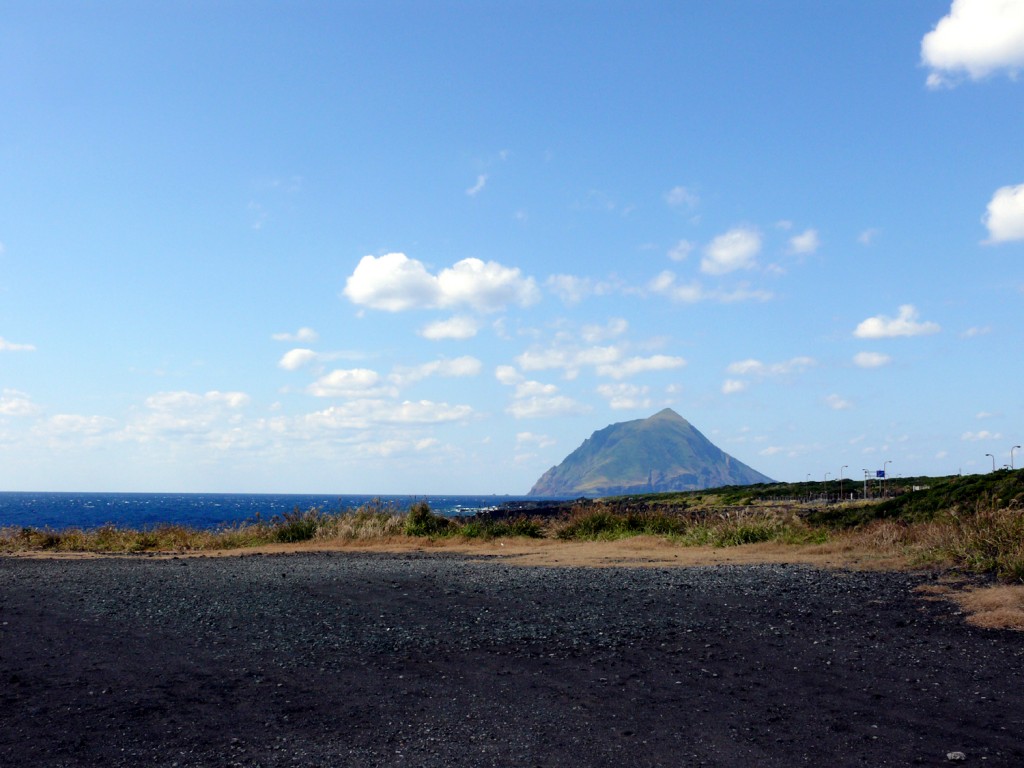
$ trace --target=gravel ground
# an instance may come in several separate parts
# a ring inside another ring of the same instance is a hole
[[[1024,766],[1024,634],[969,627],[950,603],[924,600],[912,591],[927,575],[822,571],[796,566],[726,566],[680,569],[525,568],[449,554],[384,555],[327,553],[229,558],[50,560],[0,558],[0,766],[798,766],[899,766],[961,763],[994,766]]]

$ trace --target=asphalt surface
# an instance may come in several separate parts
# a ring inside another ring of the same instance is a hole
[[[799,566],[726,566],[680,569],[529,568],[447,554],[382,555],[328,553],[230,558],[50,560],[0,558],[0,766],[723,766],[1024,766],[1024,633],[970,628],[952,603],[924,600],[913,588],[929,580],[927,575],[823,571]]]

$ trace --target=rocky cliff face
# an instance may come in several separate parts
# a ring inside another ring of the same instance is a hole
[[[666,409],[649,418],[614,424],[596,432],[557,466],[547,471],[531,489],[530,496],[595,496],[694,490],[729,485],[743,485],[772,482],[769,478],[723,452],[673,410]]]

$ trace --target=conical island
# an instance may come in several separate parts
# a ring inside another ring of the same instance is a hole
[[[557,466],[550,469],[534,484],[529,496],[569,497],[582,496],[595,497],[626,494],[697,490],[728,485],[746,485],[774,481],[722,451],[675,411],[667,408],[649,418],[613,424],[596,432]]]

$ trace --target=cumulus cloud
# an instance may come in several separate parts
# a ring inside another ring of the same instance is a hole
[[[513,398],[505,410],[516,419],[532,418],[547,418],[566,415],[583,413],[590,409],[571,398],[560,394],[556,385],[525,379],[511,366],[499,366],[495,373],[500,383],[515,387]]]
[[[366,429],[379,425],[423,425],[465,421],[475,414],[469,405],[452,405],[425,400],[397,402],[377,399],[346,402],[305,416],[303,422],[309,427],[323,429]]]
[[[665,201],[671,207],[677,208],[679,207],[694,208],[699,202],[699,198],[695,193],[683,186],[675,186],[665,194]]]
[[[891,357],[882,353],[865,351],[856,354],[853,359],[854,364],[859,367],[868,369],[881,367],[886,365],[891,362]]]
[[[395,396],[395,389],[384,386],[379,374],[373,370],[360,368],[353,369],[337,369],[319,378],[306,389],[308,393],[318,397],[332,397],[356,399],[378,398],[382,396]]]
[[[676,302],[683,303],[698,303],[704,301],[713,301],[721,303],[736,303],[746,301],[767,301],[774,297],[771,292],[757,289],[752,289],[744,283],[732,290],[707,290],[697,280],[686,283],[677,283],[676,276],[673,272],[666,270],[659,274],[649,283],[648,288],[654,293],[661,294]]]
[[[1002,435],[999,433],[994,433],[987,430],[982,430],[977,432],[971,432],[969,431],[962,434],[961,439],[964,441],[976,442],[997,439],[1001,439]]]
[[[488,178],[487,174],[481,174],[477,176],[476,183],[465,191],[468,196],[473,197],[477,196],[482,191],[486,185]]]
[[[981,79],[996,71],[1006,70],[1013,78],[1024,65],[1024,5],[1018,0],[953,0],[949,13],[939,21],[934,29],[923,37],[921,44],[921,62],[930,69],[927,81],[929,87],[953,86],[965,74],[973,80]]]
[[[835,410],[847,410],[853,408],[853,403],[837,394],[830,394],[825,399],[825,403],[831,408]]]
[[[40,430],[49,435],[75,435],[83,437],[95,437],[112,432],[117,426],[117,422],[113,419],[101,416],[88,416],[72,414],[57,414],[47,420]]]
[[[647,357],[633,357],[619,361],[601,364],[595,368],[598,375],[616,379],[626,378],[642,373],[676,369],[686,365],[686,360],[681,357],[662,355],[655,355]]]
[[[670,248],[667,254],[672,261],[684,261],[694,249],[694,244],[686,240],[680,240],[671,248]]]
[[[1024,184],[1014,186],[1006,186],[997,190],[988,204],[986,213],[983,220],[989,232],[989,237],[986,243],[991,244],[1020,240],[1024,240]]]
[[[279,361],[278,366],[285,370],[294,371],[316,360],[318,356],[316,352],[312,350],[304,348],[296,348],[285,353]]]
[[[741,380],[731,379],[726,379],[723,383],[721,390],[723,394],[727,395],[742,392],[747,388],[748,384],[747,382]]]
[[[276,341],[291,342],[308,343],[315,342],[318,338],[317,332],[311,328],[307,327],[303,327],[294,333],[287,332],[277,333],[273,334],[271,338]]]
[[[13,343],[8,341],[2,337],[0,337],[0,352],[7,351],[13,352],[24,351],[35,351],[35,346],[30,344]]]
[[[510,304],[528,306],[539,300],[539,289],[532,278],[522,276],[520,270],[473,258],[465,259],[433,276],[422,263],[399,252],[377,257],[369,255],[362,258],[351,276],[347,279],[343,294],[355,304],[381,310],[395,312],[412,309],[466,307],[484,312],[497,311]]]
[[[516,419],[538,418],[552,418],[560,416],[584,413],[589,409],[571,398],[561,395],[540,395],[514,399],[505,410]]]
[[[593,346],[581,348],[558,347],[529,349],[515,358],[520,368],[527,371],[559,369],[563,369],[567,378],[575,378],[582,367],[587,367],[611,364],[619,360],[623,354],[615,344],[608,346]]]
[[[870,228],[863,231],[859,234],[857,239],[859,243],[865,246],[869,246],[873,244],[874,240],[881,234],[881,230],[874,228]]]
[[[611,292],[614,288],[612,283],[566,274],[557,274],[549,277],[545,282],[545,287],[565,304],[570,305],[577,304],[590,296],[603,296]]]
[[[815,359],[807,356],[799,356],[778,363],[770,364],[754,359],[749,359],[732,363],[727,368],[728,372],[735,375],[765,377],[783,376],[795,373],[800,373],[818,364]]]
[[[605,340],[620,337],[628,330],[629,326],[628,321],[622,318],[612,318],[604,326],[593,324],[585,325],[581,330],[580,335],[583,340],[589,343],[598,343]]]
[[[713,239],[705,249],[701,264],[701,271],[706,274],[721,275],[742,269],[747,270],[752,269],[756,264],[756,257],[761,248],[761,234],[757,230],[749,228],[735,228]]]
[[[481,361],[471,356],[463,356],[458,358],[433,361],[412,367],[397,367],[389,377],[391,381],[400,386],[405,386],[432,376],[438,376],[451,378],[460,377],[475,376],[479,374],[482,368]]]
[[[556,441],[544,434],[537,434],[530,432],[520,432],[516,434],[516,444],[517,448],[522,448],[526,446],[535,446],[541,448],[549,447],[555,445]]]
[[[0,391],[0,416],[26,416],[35,414],[41,409],[34,403],[29,395],[14,389],[6,388]]]
[[[648,395],[650,387],[621,383],[619,384],[604,384],[597,387],[597,392],[608,401],[609,407],[615,410],[625,410],[646,409],[651,407],[652,401]]]
[[[448,319],[429,323],[418,332],[420,336],[430,340],[443,340],[447,339],[462,340],[474,337],[479,329],[479,324],[474,318],[463,316],[455,316]]]
[[[818,232],[814,229],[808,229],[802,233],[794,236],[789,241],[789,249],[791,253],[801,255],[812,254],[817,251],[821,244]]]
[[[871,317],[859,323],[854,332],[854,336],[858,338],[880,338],[909,337],[933,334],[941,331],[940,326],[936,323],[928,321],[922,322],[918,320],[918,310],[912,305],[907,304],[899,307],[897,318],[892,318],[882,315]]]

